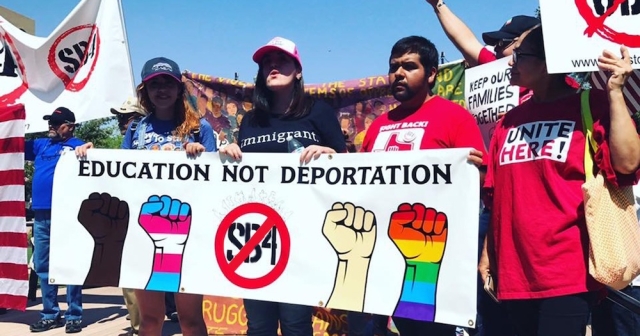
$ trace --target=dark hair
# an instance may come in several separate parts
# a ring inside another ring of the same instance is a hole
[[[431,68],[435,68],[437,74],[439,62],[438,57],[438,51],[435,45],[429,40],[420,36],[410,36],[401,39],[396,42],[392,48],[390,58],[389,56],[389,61],[394,58],[400,57],[409,53],[418,53],[420,60],[420,62],[425,69],[425,71],[429,71]],[[435,85],[435,80],[432,85]]]
[[[545,61],[546,57],[544,43],[543,32],[541,24],[538,24],[530,30],[528,34],[524,38],[520,45],[525,43],[531,47],[530,52],[534,54],[538,58]]]
[[[265,78],[263,74],[263,67],[260,63],[253,93],[253,113],[258,123],[262,125],[267,119],[272,110],[274,96],[273,92],[267,87]],[[306,116],[310,111],[313,104],[313,99],[305,94],[304,89],[304,82],[302,76],[299,79],[295,76],[294,81],[293,94],[289,109],[280,117],[283,119],[297,119]],[[296,62],[298,69],[300,69],[300,65]]]
[[[178,126],[176,128],[172,133],[180,138],[191,133],[191,131],[200,127],[200,114],[190,103],[191,98],[185,86],[184,82],[179,82],[179,92],[177,100],[174,107],[174,117]],[[155,107],[150,100],[145,82],[141,82],[136,89],[139,103],[148,114],[155,114]]]

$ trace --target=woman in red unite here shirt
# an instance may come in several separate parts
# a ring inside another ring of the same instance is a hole
[[[538,26],[520,36],[513,54],[511,84],[529,88],[533,91],[533,97],[511,111],[498,124],[490,145],[488,169],[485,181],[486,200],[492,207],[491,227],[488,236],[489,245],[479,267],[483,280],[490,273],[496,280],[498,298],[504,302],[519,336],[563,336],[584,335],[591,307],[596,298],[595,292],[603,287],[588,275],[588,236],[585,223],[581,185],[585,182],[584,159],[585,139],[581,116],[580,94],[566,83],[564,74],[548,74],[546,70],[542,28]],[[602,171],[607,179],[615,186],[632,185],[638,181],[640,161],[640,139],[624,102],[622,88],[632,70],[628,51],[622,47],[623,59],[606,50],[599,60],[599,67],[612,73],[606,92],[594,90],[590,91],[590,102],[594,123],[594,137],[600,147],[595,155],[596,171]]]

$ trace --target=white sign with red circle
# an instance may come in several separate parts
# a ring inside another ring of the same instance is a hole
[[[26,34],[0,16],[0,104],[11,105],[20,103],[26,106],[26,132],[40,132],[48,129],[47,123],[42,117],[51,113],[58,107],[65,106],[75,113],[77,123],[111,116],[110,108],[121,105],[129,96],[134,96],[134,85],[123,22],[118,2],[103,0],[82,0],[48,38],[41,38]],[[108,32],[108,36],[103,36],[103,32]],[[92,22],[87,18],[95,18]]]
[[[565,73],[598,71],[597,59],[606,49],[620,56],[620,46],[624,45],[628,48],[633,68],[640,69],[640,2],[623,0],[578,0],[572,1],[540,0],[541,19],[544,32],[544,39],[547,67],[549,73]]]

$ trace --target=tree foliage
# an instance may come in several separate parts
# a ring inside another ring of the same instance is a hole
[[[74,136],[86,142],[92,142],[96,148],[119,148],[119,139],[123,136],[120,136],[117,125],[114,121],[114,118],[106,118],[102,119],[98,119],[85,122],[79,125]]]

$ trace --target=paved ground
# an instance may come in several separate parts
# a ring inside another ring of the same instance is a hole
[[[108,336],[127,335],[130,325],[126,319],[127,311],[123,301],[121,289],[117,288],[107,287],[83,290],[83,299],[84,313],[83,321],[85,329],[77,335],[87,336]],[[40,297],[40,293],[38,290],[38,301],[30,302],[26,312],[10,311],[4,315],[0,315],[0,336],[21,336],[30,335],[29,325],[39,319],[39,312],[42,307]],[[164,327],[163,336],[177,336],[182,335],[178,324],[166,321]],[[32,335],[53,336],[67,335],[62,327],[52,330]],[[61,287],[58,298],[62,309],[66,309],[65,298],[65,290]]]

